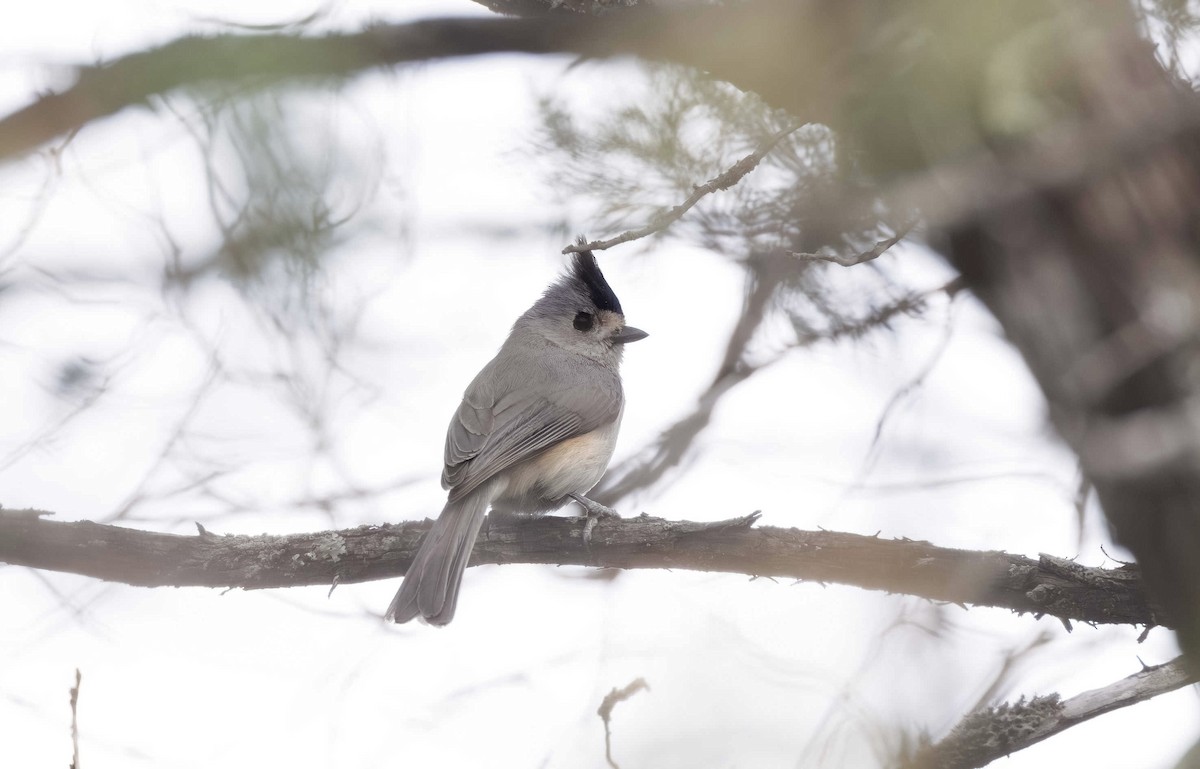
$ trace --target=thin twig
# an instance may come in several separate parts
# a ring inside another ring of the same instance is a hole
[[[943,293],[953,298],[964,286],[963,278],[957,277],[935,288],[902,297],[859,318],[840,322],[825,330],[799,335],[793,344],[779,351],[768,360],[751,362],[745,354],[756,330],[765,318],[769,303],[785,273],[776,274],[765,270],[756,275],[755,287],[748,296],[737,324],[727,344],[725,357],[716,378],[700,396],[692,410],[661,431],[657,438],[628,459],[610,468],[596,493],[610,505],[636,492],[660,482],[671,470],[684,462],[688,451],[702,431],[708,427],[717,405],[730,391],[759,372],[782,360],[790,351],[823,342],[836,342],[846,338],[856,338],[888,325],[895,316],[920,314],[932,297]]]
[[[1019,648],[1006,649],[999,668],[993,676],[991,682],[970,708],[970,712],[981,710],[986,707],[988,703],[1000,698],[1002,688],[1009,685],[1011,676],[1017,665],[1025,660],[1036,650],[1048,644],[1054,640],[1054,635],[1049,629],[1042,629],[1037,635]]]
[[[693,192],[680,204],[658,214],[641,228],[624,232],[612,239],[569,245],[562,250],[564,254],[593,250],[603,250],[657,233],[677,221],[704,197],[715,192],[728,189],[736,184],[760,163],[762,159],[784,139],[803,126],[792,126],[777,132],[755,151],[744,157],[724,172],[702,184],[694,187]]]
[[[920,390],[943,357],[952,339],[954,329],[952,304],[948,311],[941,339],[919,372],[901,387],[893,393],[877,418],[873,437],[865,458],[861,472],[864,476],[870,472],[880,457],[884,432],[891,417],[904,402],[914,393]]]
[[[848,255],[813,253],[787,252],[789,256],[804,261],[817,261],[830,262],[846,267],[857,265],[876,259],[907,236],[916,222],[901,227],[893,237],[879,241],[870,249],[856,254]]]
[[[641,690],[650,690],[644,679],[639,677],[621,689],[614,688],[604,698],[596,713],[602,718],[605,731],[605,757],[607,762],[612,769],[621,769],[611,756],[611,732],[610,723],[612,712],[616,704],[628,699]]]
[[[1087,502],[1093,490],[1093,486],[1091,480],[1088,476],[1084,467],[1079,462],[1078,469],[1078,481],[1073,502],[1078,529],[1077,536],[1077,547],[1082,548],[1085,532]]]
[[[839,319],[828,328],[798,334],[795,347],[807,347],[820,343],[829,343],[858,338],[878,329],[890,328],[891,321],[899,316],[916,316],[925,311],[931,298],[943,294],[952,299],[964,288],[965,283],[960,275],[934,288],[907,294],[887,304],[872,309],[862,317],[847,320]]]
[[[71,726],[71,734],[73,749],[73,757],[71,765],[71,769],[80,769],[80,758],[77,717],[77,706],[81,683],[81,673],[78,667],[75,671],[75,685],[70,690]]]
[[[688,451],[702,431],[708,427],[717,405],[725,395],[740,384],[782,357],[783,352],[766,362],[752,362],[747,354],[750,343],[766,319],[780,286],[792,273],[785,259],[764,258],[748,264],[747,288],[741,312],[728,338],[720,366],[711,384],[700,396],[691,411],[660,432],[659,436],[635,455],[609,470],[596,493],[602,498],[620,500],[637,490],[651,486],[684,461]]]

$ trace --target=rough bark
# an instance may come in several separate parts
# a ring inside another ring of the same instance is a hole
[[[1197,682],[1196,676],[1190,675],[1182,657],[1165,664],[1145,667],[1140,671],[1110,685],[1064,700],[1056,693],[985,708],[966,717],[943,739],[921,750],[904,765],[903,769],[977,769],[1051,737],[1071,727],[1106,713],[1138,703]]]
[[[517,563],[698,570],[851,585],[966,605],[991,606],[1069,621],[1170,626],[1171,620],[1146,601],[1136,567],[1095,568],[1044,555],[1037,560],[1001,552],[942,548],[923,542],[843,533],[753,526],[757,514],[712,524],[647,517],[602,521],[593,529],[589,548],[582,541],[583,519],[555,517],[489,522],[477,542],[470,565]],[[37,511],[0,511],[0,562],[83,575],[133,585],[265,588],[359,582],[401,576],[429,525],[428,521],[289,535],[183,535],[152,532],[88,522],[56,522]]]

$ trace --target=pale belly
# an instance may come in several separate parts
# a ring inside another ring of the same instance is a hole
[[[564,441],[533,458],[514,466],[504,473],[502,485],[492,503],[492,509],[500,512],[523,513],[539,513],[557,509],[569,501],[568,493],[585,495],[602,477],[612,457],[620,424],[620,414],[614,422],[591,433]]]

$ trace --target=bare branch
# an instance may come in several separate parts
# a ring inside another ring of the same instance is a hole
[[[1089,691],[1064,701],[1056,693],[979,710],[966,717],[941,741],[924,749],[905,766],[909,769],[975,769],[1028,747],[1097,716],[1141,702],[1196,682],[1198,678],[1189,674],[1181,657],[1161,665],[1144,667],[1142,671],[1100,689]]]
[[[667,520],[645,516],[601,521],[593,530],[590,545],[583,544],[584,518],[545,517],[514,521],[488,521],[475,546],[470,565],[521,563],[564,564],[600,567],[682,569],[845,584],[959,604],[989,606],[1083,622],[1172,626],[1172,620],[1146,600],[1139,571],[1134,567],[1095,568],[1044,555],[1037,560],[996,551],[970,551],[937,547],[926,542],[842,533],[753,526],[758,514],[712,523]],[[289,535],[223,536],[206,531],[190,536],[145,531],[87,522],[58,523],[27,511],[0,511],[0,562],[85,575],[130,585],[234,587],[250,589],[354,583],[402,575],[429,526],[428,521]]]
[[[680,204],[657,215],[641,228],[624,232],[610,239],[569,245],[562,250],[563,254],[594,250],[603,250],[660,232],[678,220],[704,197],[715,192],[728,189],[736,184],[760,163],[762,159],[784,139],[803,126],[794,126],[780,130],[755,151],[744,157],[724,172],[702,184],[695,186],[692,193]]]
[[[849,338],[858,338],[872,331],[890,327],[890,322],[901,316],[915,316],[926,310],[930,299],[936,296],[943,294],[952,299],[966,287],[961,275],[933,288],[910,293],[874,308],[861,317],[850,319],[837,319],[826,329],[798,335],[796,346],[807,346],[820,342],[834,342]]]
[[[901,228],[893,237],[879,241],[869,250],[855,254],[847,255],[812,253],[788,252],[788,255],[799,260],[811,262],[816,261],[830,262],[847,267],[856,265],[876,259],[907,236],[914,225],[910,224]]]
[[[644,679],[639,677],[621,689],[614,688],[603,699],[597,713],[603,721],[605,732],[605,757],[607,762],[612,769],[620,769],[611,754],[611,731],[610,724],[612,712],[616,704],[629,699],[640,690],[650,690]]]

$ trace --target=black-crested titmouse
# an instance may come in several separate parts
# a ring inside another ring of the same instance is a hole
[[[442,485],[449,490],[448,501],[422,543],[386,615],[399,624],[418,617],[431,624],[444,625],[453,619],[462,577],[487,510],[506,513],[542,513],[559,508],[574,498],[592,515],[611,511],[584,497],[603,475],[613,453],[625,401],[619,371],[624,344],[645,338],[648,333],[626,324],[621,306],[590,251],[575,254],[570,270],[544,292],[541,298],[517,320],[501,349],[469,385],[447,431]]]

